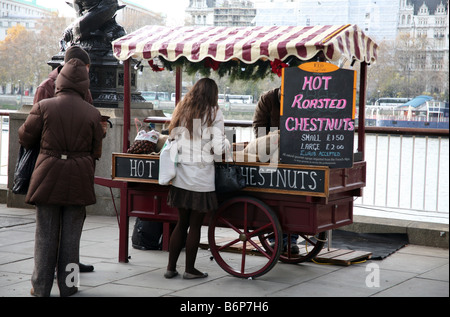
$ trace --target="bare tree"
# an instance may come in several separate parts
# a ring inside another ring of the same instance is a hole
[[[407,97],[412,98],[416,96],[425,94],[433,96],[436,100],[448,101],[448,89],[449,85],[448,72],[448,65],[443,65],[442,61],[444,60],[442,54],[432,48],[429,43],[426,37],[412,38],[407,34],[403,34],[398,37],[395,43],[383,42],[379,44],[378,57],[376,64],[369,68],[368,83],[368,99],[369,103],[380,97]]]
[[[4,41],[0,41],[0,85],[5,85],[10,84],[14,87],[18,87],[19,84],[26,89],[38,85],[42,80],[46,78],[51,70],[47,63],[59,50],[59,39],[64,28],[67,23],[66,18],[62,18],[52,14],[37,22],[36,32],[28,31],[23,25],[18,25],[8,29],[8,33]]]

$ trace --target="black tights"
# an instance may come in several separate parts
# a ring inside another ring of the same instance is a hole
[[[197,275],[201,273],[194,267],[198,249],[200,240],[201,230],[205,213],[194,210],[178,208],[179,218],[177,224],[172,233],[169,244],[169,259],[167,271],[176,271],[176,264],[184,244],[186,247],[186,266],[185,271],[188,273]]]

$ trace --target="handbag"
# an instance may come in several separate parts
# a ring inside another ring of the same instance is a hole
[[[35,147],[30,149],[26,149],[22,146],[20,146],[18,159],[16,164],[13,183],[12,189],[12,193],[26,195],[28,190],[29,184],[35,165],[39,152],[39,147]]]
[[[227,193],[239,190],[246,187],[246,178],[242,173],[241,168],[233,163],[231,165],[228,161],[226,164],[215,164],[215,187],[217,193]]]
[[[176,176],[176,169],[178,157],[178,153],[177,142],[176,140],[167,139],[162,149],[161,150],[159,164],[159,168],[158,183],[161,185],[168,185]]]

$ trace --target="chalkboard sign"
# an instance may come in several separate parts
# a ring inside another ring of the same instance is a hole
[[[298,195],[306,195],[311,196],[328,197],[329,169],[326,167],[317,167],[279,164],[275,167],[265,163],[236,162],[236,165],[240,167],[243,174],[246,180],[246,186],[243,191],[266,191],[272,193],[278,193]]]
[[[307,166],[278,164],[274,167],[268,163],[242,162],[235,162],[240,168],[246,180],[246,186],[243,191],[253,191],[312,196],[323,197],[328,197],[329,175],[329,168],[322,166]],[[112,179],[132,182],[147,183],[158,183],[159,165],[159,156],[117,153],[113,153],[113,162]]]
[[[283,69],[280,126],[280,162],[284,164],[293,164],[327,166],[331,168],[347,168],[353,166],[353,153],[355,122],[356,72],[352,70],[340,69],[333,64],[321,62],[311,62],[296,67]]]
[[[146,155],[128,154],[119,154],[113,153],[113,168],[112,179],[117,179],[131,181],[154,183],[158,183],[159,169],[159,156]]]

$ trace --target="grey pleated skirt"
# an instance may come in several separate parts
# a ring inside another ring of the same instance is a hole
[[[218,202],[216,192],[196,192],[187,190],[173,186],[170,187],[168,196],[167,200],[167,204],[172,207],[177,208],[181,208],[195,210],[202,212],[207,212],[215,210],[218,208]]]

